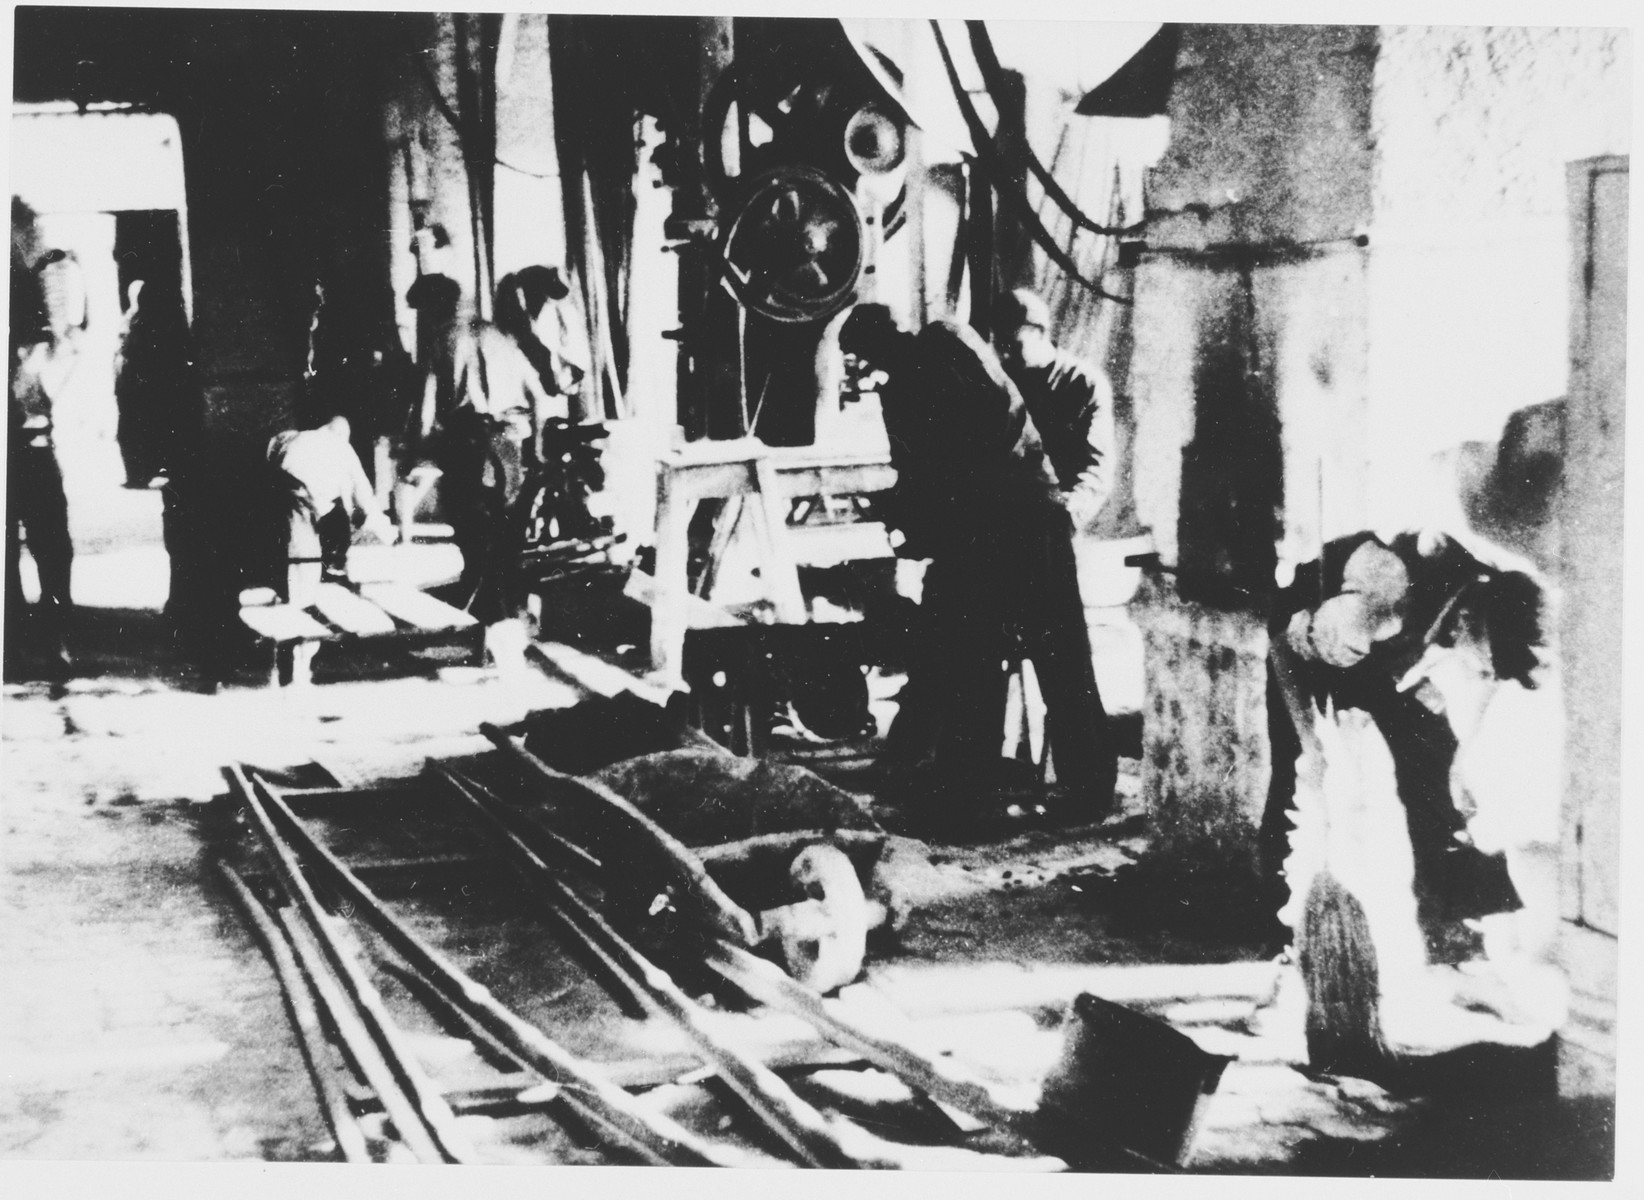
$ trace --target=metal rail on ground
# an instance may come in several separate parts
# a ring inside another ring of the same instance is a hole
[[[281,838],[319,873],[326,883],[354,905],[354,913],[445,996],[524,1063],[561,1088],[564,1101],[582,1121],[656,1165],[749,1165],[748,1157],[732,1149],[708,1143],[668,1117],[645,1111],[629,1094],[601,1075],[595,1065],[582,1061],[496,1000],[490,992],[410,931],[342,861],[320,844],[280,797],[279,789],[252,775],[248,790],[253,807],[268,819],[270,838],[284,850]]]
[[[328,1042],[310,982],[306,981],[287,940],[242,878],[227,863],[218,862],[218,870],[265,951],[276,974],[304,1061],[316,1090],[321,1112],[346,1163],[365,1163],[373,1161],[365,1137],[335,1074],[326,1064]]]
[[[300,959],[312,946],[342,989],[336,1000],[326,996],[327,1009],[346,1023],[356,1018],[367,1036],[363,1043],[351,1042],[373,1089],[377,1091],[407,1148],[421,1161],[460,1162],[474,1158],[466,1137],[455,1128],[455,1117],[406,1045],[383,1000],[353,957],[342,945],[328,924],[329,919],[294,855],[271,821],[270,808],[277,804],[260,780],[231,767],[228,775],[238,791],[273,870],[306,928],[290,926]],[[310,964],[310,976],[321,987],[330,991],[316,963]]]
[[[706,965],[738,990],[767,1007],[805,1020],[825,1039],[858,1055],[940,1104],[956,1109],[988,1124],[1007,1125],[1030,1112],[1031,1108],[1003,1097],[954,1059],[937,1059],[860,1027],[813,989],[789,977],[781,968],[727,939],[715,939],[705,959]],[[527,843],[535,836],[547,835],[562,846],[569,839],[492,793],[486,793],[490,802],[475,800],[481,810],[500,822],[523,852],[540,861]],[[468,793],[473,800],[476,790],[471,785]],[[682,850],[701,862],[687,847]]]

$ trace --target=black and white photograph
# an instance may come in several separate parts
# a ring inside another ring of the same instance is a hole
[[[773,8],[554,2],[497,9],[22,5],[10,8],[10,337],[0,778],[0,1171],[97,1165],[85,1186],[128,1195],[135,1166],[249,1164],[263,1190],[406,1187],[405,1164],[489,1165],[522,1190],[782,1187],[777,1168],[915,1172],[902,1188],[1042,1188],[1069,1173],[1141,1190],[1175,1177],[1610,1183],[1636,1177],[1617,1120],[1622,981],[1622,796],[1639,788],[1625,736],[1638,628],[1623,603],[1633,30],[1625,5],[1437,4],[1430,24],[1354,11],[1120,4]]]

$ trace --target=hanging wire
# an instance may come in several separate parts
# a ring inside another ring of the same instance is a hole
[[[1065,281],[1053,281],[1046,277],[1039,282],[1048,300],[1053,288],[1058,297],[1053,308],[1059,319],[1059,329],[1084,328],[1093,310],[1098,319],[1101,313],[1100,300],[1087,291],[1069,286]],[[1064,158],[1068,151],[1072,125],[1064,119],[1051,167],[1052,173],[1064,165]],[[1087,123],[1084,136],[1078,139],[1078,165],[1072,177],[1082,183],[1085,177],[1090,145],[1089,128]],[[1075,253],[1080,231],[1076,225],[1066,230],[1068,257],[1078,260]],[[1102,278],[1106,260],[1105,252],[1098,263],[1095,278]],[[1040,209],[1052,202],[1048,193],[1041,192]],[[1063,227],[1070,225],[1065,213],[1060,213]],[[1105,248],[1111,240],[1103,237],[1097,244]]]
[[[738,385],[739,401],[745,436],[752,436],[753,424],[750,414],[748,402],[746,337],[747,331],[747,307],[738,303],[737,311]]]
[[[463,127],[460,117],[444,95],[424,56],[427,51],[415,53],[413,58],[418,68],[418,72],[431,96],[436,109],[443,117],[461,142],[463,135]]]
[[[1006,198],[1017,210],[1029,234],[1049,258],[1073,281],[1094,294],[1120,304],[1132,304],[1132,300],[1108,292],[1098,283],[1086,278],[1072,258],[1051,236],[1033,208],[1024,190],[1006,186],[1008,165],[1003,163],[987,130],[964,87],[946,40],[937,21],[930,22],[950,83],[979,155],[987,166],[1000,196]]]
[[[1067,147],[1070,132],[1068,124],[1064,122],[1059,131],[1056,147],[1052,155],[1051,166],[1052,171],[1062,164],[1062,159]],[[1046,206],[1051,202],[1049,194],[1041,191],[1040,199],[1034,209],[1042,218]]]
[[[552,180],[560,178],[558,172],[536,172],[525,169],[507,161],[499,156],[493,158],[493,162],[497,166],[514,173],[526,177],[541,180]]]
[[[1091,219],[1066,192],[1029,146],[1024,144],[1017,156],[1039,183],[1046,194],[1077,227],[1103,236],[1122,236],[1137,232],[1146,226],[1144,221],[1126,229],[1100,224]],[[993,96],[1001,95],[1004,71],[997,57],[983,21],[971,20],[966,22],[975,58],[987,90]]]
[[[770,385],[774,377],[774,371],[767,375],[761,388],[760,393],[755,405],[749,425],[749,434],[752,435],[757,428],[758,421],[763,409]]]

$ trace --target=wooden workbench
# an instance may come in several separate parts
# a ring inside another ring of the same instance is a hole
[[[240,608],[240,620],[271,652],[270,684],[279,685],[280,650],[297,645],[372,640],[432,643],[459,637],[473,641],[472,654],[480,654],[483,628],[473,616],[405,584],[375,582],[352,587],[337,583],[321,583],[313,603],[304,607],[286,603],[252,604]]]

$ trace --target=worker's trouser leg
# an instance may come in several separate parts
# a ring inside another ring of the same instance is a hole
[[[1111,812],[1118,760],[1095,676],[1088,625],[1079,588],[1071,529],[1065,514],[1058,510],[1043,514],[1040,528],[1025,532],[1019,544],[1021,555],[1018,571],[1010,572],[1007,584],[1017,601],[1018,618],[1027,655],[1033,661],[1047,712],[1047,731],[1058,783],[1094,820]]]
[[[1006,685],[1003,669],[1005,613],[1001,590],[1006,584],[976,556],[955,554],[935,560],[926,574],[917,649],[900,701],[900,709],[888,739],[890,753],[904,764],[919,765],[929,788],[938,794],[944,808],[979,809],[998,780]]]
[[[287,545],[288,559],[285,590],[287,603],[297,608],[307,608],[317,600],[323,576],[320,538],[313,515],[304,508],[292,512],[289,520]],[[318,647],[318,642],[304,641],[287,645],[279,653],[278,671],[283,680],[288,676],[291,684],[300,686],[312,682],[311,664]]]
[[[53,651],[59,651],[72,609],[71,585],[73,550],[68,524],[67,503],[60,469],[51,446],[25,447],[16,448],[8,455],[7,490],[6,598],[10,629],[18,631],[23,623],[11,624],[24,610],[20,565],[22,540],[24,535],[39,576],[40,602],[32,615],[36,627],[32,635]]]

